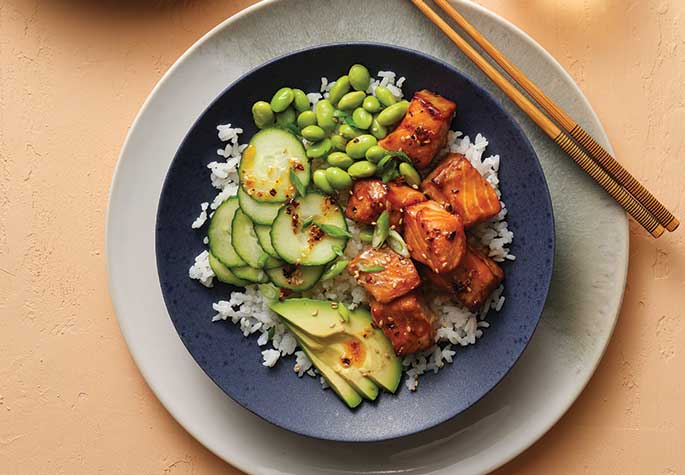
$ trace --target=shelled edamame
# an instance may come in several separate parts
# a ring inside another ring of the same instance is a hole
[[[409,103],[394,95],[391,88],[376,83],[372,88],[372,77],[364,65],[354,64],[347,73],[342,75],[331,85],[326,96],[313,104],[307,94],[301,89],[285,86],[277,90],[270,99],[255,102],[251,108],[255,125],[260,129],[275,127],[283,129],[297,136],[304,143],[307,157],[315,161],[312,179],[314,186],[324,193],[331,194],[348,189],[355,179],[371,177],[401,177],[409,184],[416,187],[420,180],[420,176],[410,163],[403,162],[378,145],[378,141],[387,136],[406,114]],[[393,173],[387,173],[390,167]]]

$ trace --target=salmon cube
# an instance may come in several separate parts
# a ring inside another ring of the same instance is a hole
[[[446,144],[448,132],[456,110],[456,104],[449,100],[427,90],[422,90],[415,93],[408,107],[407,114],[395,130],[383,139],[378,144],[387,150],[404,152],[410,157],[417,168],[424,168],[428,166],[436,155]]]
[[[372,316],[376,324],[390,340],[398,356],[402,356],[429,348],[433,345],[435,337],[436,316],[426,303],[424,297],[417,289],[388,303],[382,303],[375,300],[371,301],[370,305]]]
[[[374,179],[355,180],[345,212],[346,217],[360,223],[371,224],[376,221],[379,216],[386,207],[386,203],[387,189],[381,180]]]
[[[395,229],[401,229],[403,219],[403,215],[406,208],[414,204],[426,201],[426,198],[423,193],[407,185],[395,182],[391,182],[386,185],[387,189],[387,208],[389,211],[391,225],[395,226]]]
[[[450,213],[435,201],[430,200],[410,206],[405,210],[404,219],[404,238],[412,258],[426,265],[435,272],[440,273],[449,272],[458,266],[466,250],[466,238],[461,218],[457,215]]]
[[[478,311],[492,292],[499,286],[504,277],[504,272],[495,262],[479,250],[469,245],[460,265],[450,273],[437,274],[426,268],[422,269],[424,276],[437,286],[448,292],[464,305],[472,311]]]
[[[387,247],[382,247],[378,249],[372,248],[366,249],[352,260],[346,269],[355,277],[361,286],[376,300],[382,303],[387,303],[419,286],[421,282],[420,278],[412,260],[401,256]]]
[[[496,216],[501,210],[501,204],[495,190],[471,164],[463,154],[449,154],[422,182],[421,188],[430,198],[439,202],[449,210],[460,215],[466,229]]]

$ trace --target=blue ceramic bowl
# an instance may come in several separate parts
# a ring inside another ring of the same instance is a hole
[[[548,291],[552,271],[555,239],[552,206],[544,176],[534,151],[521,129],[492,96],[450,65],[418,52],[387,45],[354,43],[322,46],[286,55],[251,71],[226,89],[197,120],[182,143],[170,167],[162,191],[157,215],[156,248],[158,270],[166,306],[180,337],[198,364],[223,391],[245,408],[276,425],[299,434],[329,440],[356,442],[392,439],[425,430],[450,419],[478,401],[500,381],[522,354],[538,323]],[[233,289],[220,283],[211,290],[188,278],[188,268],[203,249],[203,232],[189,229],[199,210],[199,202],[211,201],[217,192],[209,185],[207,164],[217,159],[217,124],[229,123],[244,128],[243,144],[256,132],[250,112],[253,102],[270,97],[284,83],[308,91],[319,90],[320,77],[337,78],[353,63],[364,63],[371,71],[392,70],[408,78],[403,88],[407,97],[424,88],[435,91],[459,104],[453,127],[472,136],[481,131],[489,140],[488,154],[502,155],[500,175],[503,198],[509,209],[508,223],[515,236],[512,251],[518,259],[504,264],[506,302],[502,310],[491,318],[491,326],[477,344],[458,349],[454,363],[436,374],[423,375],[417,392],[409,392],[402,383],[396,395],[383,394],[374,402],[365,402],[355,410],[349,410],[330,390],[322,391],[317,378],[297,378],[292,369],[293,359],[281,361],[272,370],[263,366],[256,336],[245,339],[237,327],[228,322],[211,322],[211,303],[226,298]]]

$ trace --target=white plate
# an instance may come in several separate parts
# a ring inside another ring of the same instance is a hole
[[[601,358],[615,324],[624,289],[628,258],[628,233],[626,215],[519,111],[405,0],[372,3],[364,0],[330,1],[291,0],[262,2],[227,20],[200,40],[173,65],[151,94],[134,123],[123,148],[111,188],[107,228],[107,254],[111,294],[123,334],[137,364],[152,390],[178,422],[218,456],[247,472],[277,474],[364,473],[484,473],[502,465],[534,443],[563,415],[585,386]],[[156,209],[163,178],[177,148],[191,124],[217,94],[240,75],[270,58],[315,44],[364,40],[390,43],[417,49],[453,63],[495,94],[520,122],[540,157],[551,190],[557,227],[556,267],[550,296],[538,330],[522,358],[500,385],[469,411],[435,429],[396,441],[362,445],[329,443],[300,437],[274,427],[238,406],[214,385],[190,357],[171,324],[162,299],[154,257],[154,230]],[[608,148],[607,137],[586,99],[561,66],[533,40],[507,22],[473,3],[454,1],[460,11]]]

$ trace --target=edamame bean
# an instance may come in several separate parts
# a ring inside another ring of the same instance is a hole
[[[332,148],[332,144],[330,140],[326,138],[309,146],[306,151],[307,157],[312,158],[318,158],[326,156]]]
[[[355,161],[344,152],[333,152],[328,155],[327,159],[326,159],[329,165],[340,168],[345,170],[349,168]]]
[[[272,98],[270,104],[273,111],[277,113],[285,111],[290,105],[294,99],[294,93],[292,89],[288,87],[283,87],[276,92]]]
[[[300,112],[309,111],[311,104],[305,92],[300,89],[293,89],[293,104],[296,110],[296,111]]]
[[[387,136],[388,130],[387,132],[387,128],[383,126],[378,123],[377,118],[374,118],[370,129],[371,134],[376,138],[380,140]]]
[[[368,69],[364,66],[360,64],[354,64],[350,69],[348,74],[350,83],[353,88],[358,91],[366,91],[370,84],[370,75]]]
[[[309,110],[300,113],[297,119],[297,125],[302,129],[308,126],[312,125],[316,125],[317,122],[316,115],[313,111]]]
[[[312,142],[318,142],[322,140],[326,137],[326,132],[320,127],[316,125],[309,125],[301,130],[301,135],[306,139]]]
[[[369,161],[364,160],[355,163],[351,165],[348,169],[348,174],[353,178],[364,178],[369,177],[374,175],[376,171],[376,165]]]
[[[281,112],[276,114],[276,122],[278,125],[285,126],[296,123],[296,112],[292,107],[288,107],[288,108]]]
[[[336,150],[343,151],[345,150],[348,140],[344,137],[343,136],[338,134],[335,134],[330,137],[333,146]]]
[[[377,163],[386,155],[387,151],[380,146],[374,145],[367,150],[365,154],[365,158],[373,163]]]
[[[337,124],[337,120],[334,116],[335,109],[329,100],[325,99],[317,102],[316,107],[316,116],[318,125],[327,132],[334,130]]]
[[[366,96],[363,91],[355,91],[346,93],[338,102],[337,107],[342,110],[352,110],[360,106],[363,102]]]
[[[352,118],[357,127],[364,130],[368,129],[371,125],[373,120],[373,116],[369,112],[359,106],[353,113]]]
[[[340,190],[349,188],[352,184],[352,180],[348,173],[340,168],[336,167],[331,167],[325,170],[327,182],[334,188]]]
[[[314,171],[312,178],[314,183],[319,189],[325,193],[329,194],[333,194],[335,191],[328,181],[326,175],[326,171],[322,169],[317,169],[319,170]]]
[[[337,106],[341,98],[350,91],[350,81],[348,76],[344,75],[337,79],[329,92],[329,99],[332,104]]]
[[[387,87],[381,86],[376,87],[374,94],[377,98],[384,107],[388,107],[396,103],[397,100]]]
[[[356,129],[348,124],[342,124],[339,129],[339,130],[343,137],[344,137],[348,139],[353,139],[363,134],[362,133],[362,132],[357,129]]]
[[[373,136],[368,134],[364,134],[357,137],[353,139],[347,144],[346,148],[346,152],[351,158],[355,159],[359,159],[364,158],[367,150],[371,147],[377,144],[377,139]]]
[[[253,119],[257,127],[261,129],[270,125],[274,123],[274,114],[271,108],[270,104],[265,101],[259,101],[255,102],[252,108]]]
[[[365,110],[371,113],[375,113],[381,110],[381,106],[380,101],[374,96],[367,96],[364,100],[362,105]]]
[[[407,111],[409,105],[409,101],[402,101],[388,107],[379,113],[377,117],[377,120],[379,124],[386,127],[394,124],[400,121],[405,115]]]
[[[413,166],[406,162],[402,162],[399,166],[399,171],[400,175],[404,178],[407,184],[413,187],[417,187],[421,182],[421,178],[418,172]]]

